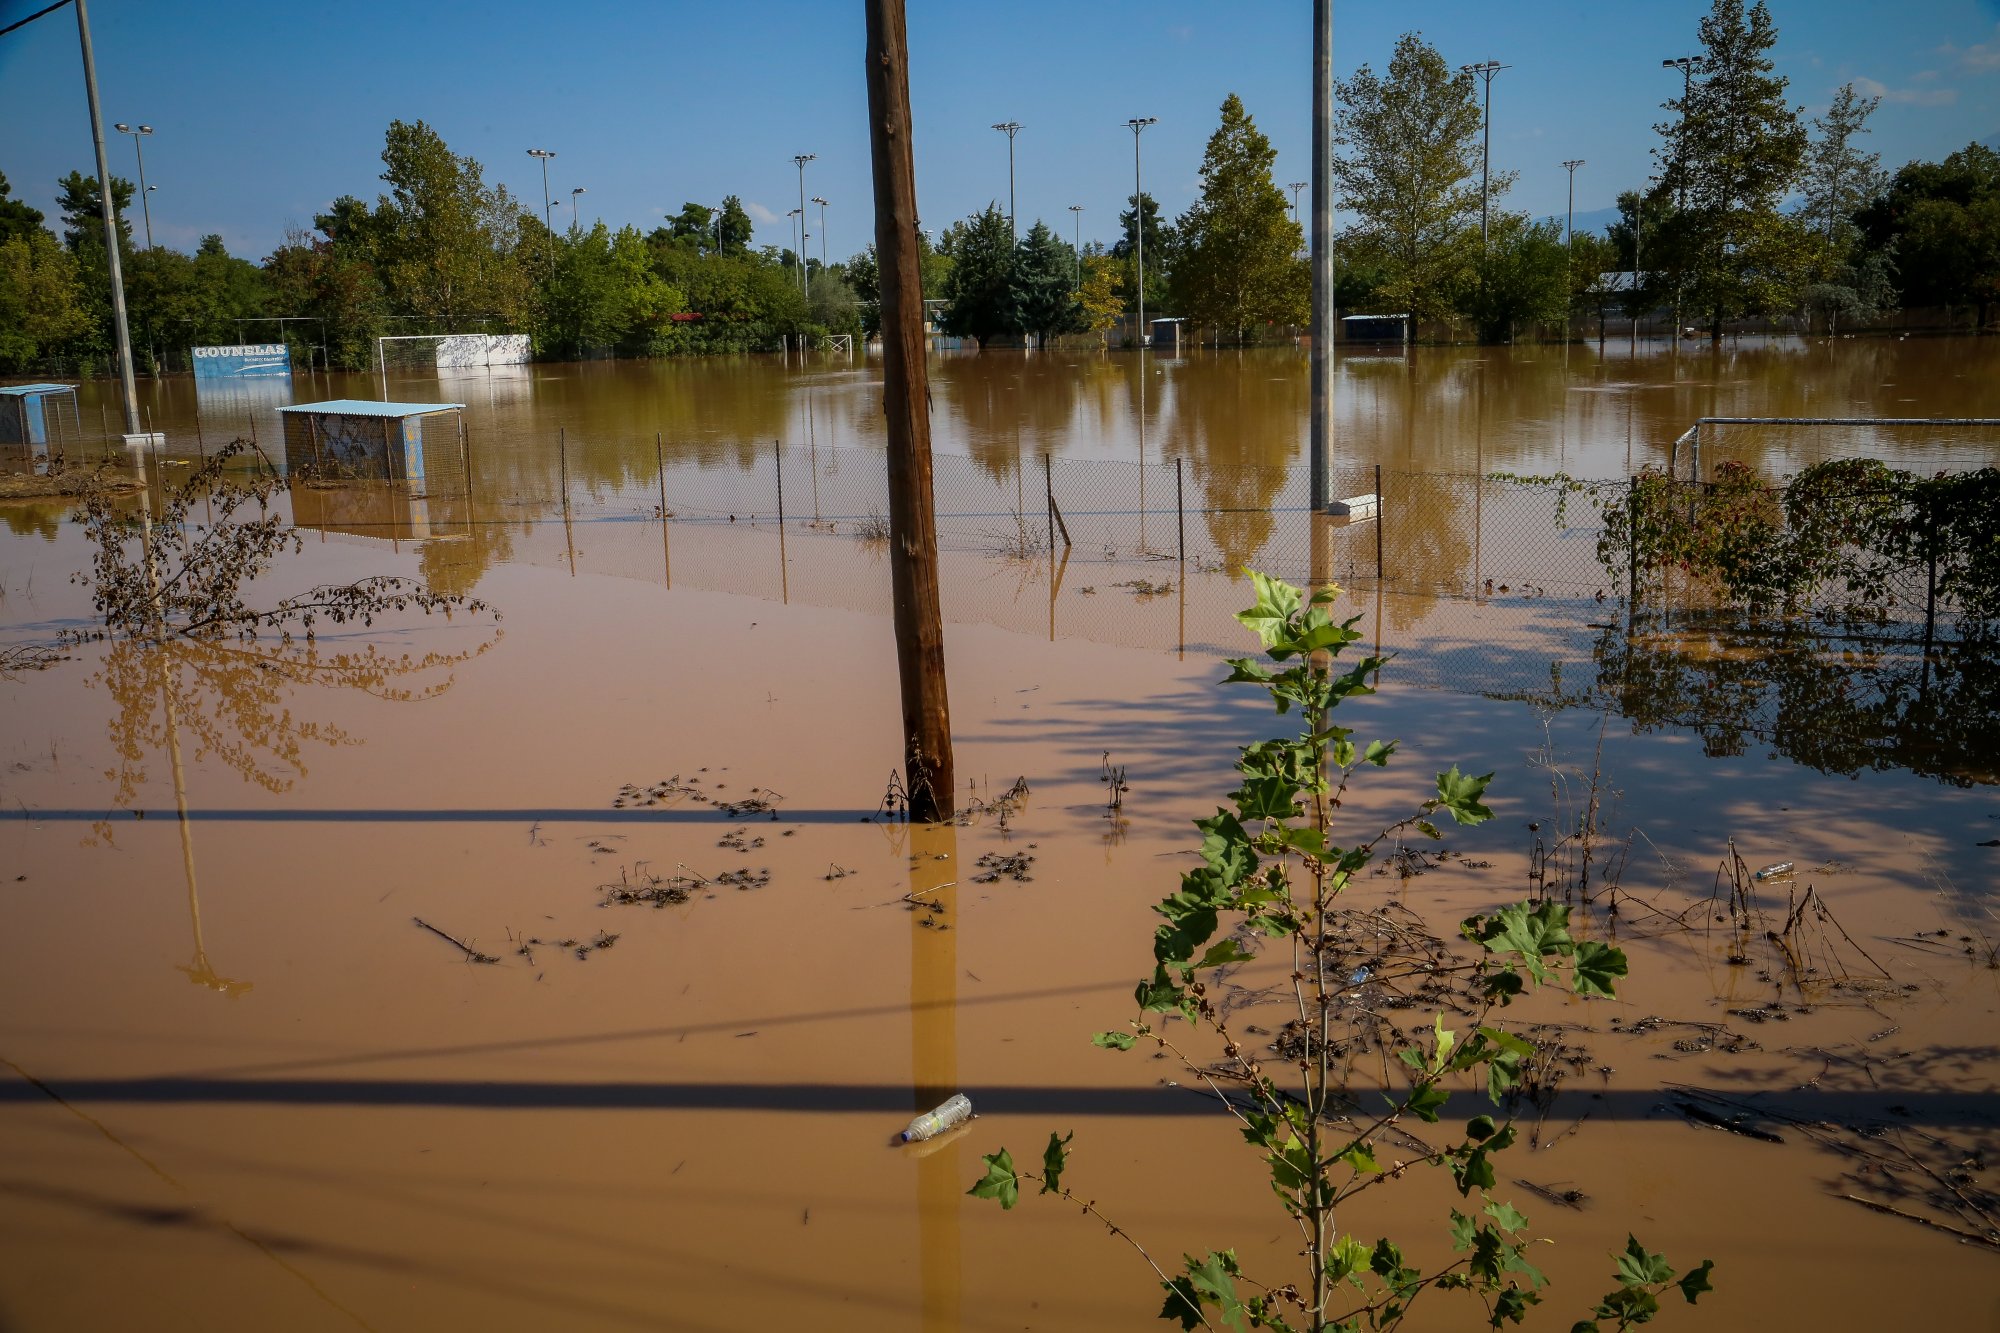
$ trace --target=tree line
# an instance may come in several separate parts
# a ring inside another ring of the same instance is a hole
[[[1474,80],[1415,32],[1399,39],[1382,73],[1365,64],[1336,86],[1334,188],[1351,222],[1336,238],[1336,305],[1466,325],[1493,342],[1587,313],[1671,311],[1675,324],[1719,336],[1727,321],[1752,316],[1830,330],[1904,304],[1970,312],[1984,328],[2000,307],[2000,152],[1980,144],[1888,174],[1862,144],[1878,100],[1844,86],[1823,116],[1807,119],[1769,58],[1779,35],[1764,0],[1713,0],[1683,96],[1666,100],[1648,187],[1619,195],[1619,219],[1600,233],[1577,233],[1502,206],[1516,173],[1492,172],[1481,191],[1482,116]],[[735,195],[715,207],[691,202],[650,232],[595,224],[560,231],[421,122],[396,121],[384,135],[382,192],[373,204],[346,194],[258,263],[230,255],[217,235],[187,253],[132,244],[129,181],[111,181],[138,368],[155,371],[195,344],[282,340],[335,368],[365,367],[382,334],[530,332],[540,357],[651,356],[773,350],[786,338],[874,332],[879,278],[873,248],[830,266],[776,247],[752,247],[752,221]],[[1115,245],[1072,244],[1039,219],[1022,235],[994,203],[923,241],[923,287],[936,329],[981,343],[1103,333],[1139,304],[1143,247],[1146,311],[1183,318],[1211,341],[1244,344],[1304,325],[1310,288],[1301,227],[1274,178],[1275,150],[1233,93],[1203,154],[1200,198],[1170,225],[1150,195],[1128,195]],[[104,371],[115,345],[97,180],[72,171],[59,182],[57,228],[0,184],[0,370]]]

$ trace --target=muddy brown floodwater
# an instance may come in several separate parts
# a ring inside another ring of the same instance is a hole
[[[1714,1294],[1664,1316],[1682,1328],[2000,1328],[2000,1251],[1974,1241],[2000,1190],[2000,928],[1993,909],[2000,820],[1990,747],[1868,732],[1849,749],[1801,740],[1800,713],[1844,717],[1781,681],[1776,712],[1704,727],[1590,689],[1616,624],[1586,557],[1545,597],[1482,592],[1551,556],[1477,479],[1492,470],[1618,476],[1703,415],[2000,416],[2000,349],[1968,341],[1732,346],[1723,356],[1447,349],[1343,368],[1343,436],[1368,466],[1475,481],[1382,523],[1383,569],[1368,531],[1320,532],[1285,513],[1303,433],[1303,364],[1284,354],[1136,358],[946,358],[938,367],[939,446],[968,501],[946,532],[947,644],[959,771],[986,803],[1026,778],[1028,794],[952,829],[912,829],[874,816],[900,754],[885,556],[866,524],[878,438],[866,365],[786,371],[770,362],[536,368],[474,380],[392,380],[390,397],[469,402],[462,471],[433,468],[433,494],[335,484],[290,497],[307,549],[273,576],[279,590],[379,573],[418,574],[501,607],[505,620],[399,621],[321,636],[308,656],[264,644],[156,650],[100,642],[0,685],[0,1328],[1096,1329],[1149,1327],[1160,1296],[1145,1266],[1088,1220],[1029,1197],[1011,1214],[964,1196],[984,1153],[1075,1131],[1069,1180],[1161,1257],[1235,1245],[1247,1271],[1283,1281],[1293,1253],[1254,1156],[1177,1066],[1088,1044],[1128,1016],[1156,917],[1245,743],[1275,732],[1260,695],[1217,684],[1246,595],[1231,558],[1358,576],[1346,604],[1397,658],[1341,720],[1404,749],[1342,814],[1350,834],[1419,801],[1436,769],[1494,770],[1492,821],[1382,863],[1354,901],[1403,904],[1440,930],[1579,871],[1574,844],[1546,853],[1598,795],[1590,929],[1628,949],[1634,974],[1616,1001],[1546,1003],[1525,1013],[1554,1044],[1494,1192],[1529,1215],[1553,1287],[1528,1326],[1566,1329],[1605,1288],[1628,1229],[1683,1267],[1715,1258]],[[43,642],[90,617],[83,533],[48,504],[0,504],[0,648]],[[269,404],[204,402],[198,439],[191,384],[148,386],[172,465],[240,430],[278,439]],[[1342,1228],[1443,1254],[1442,1181],[1369,1192]],[[1862,440],[1902,466],[2000,462],[2000,439],[1969,432]],[[1761,435],[1740,446],[1777,472],[1855,446],[1856,436]],[[1750,863],[1794,862],[1732,918],[1716,877],[1733,841]],[[980,1115],[938,1142],[898,1149],[894,1132],[954,1090]],[[1227,986],[1243,1029],[1281,1026],[1255,966]],[[1042,539],[1042,452],[1076,540],[1066,560]],[[1172,487],[1174,458],[1196,499],[1133,504],[1124,482]],[[778,525],[760,472],[782,440],[788,521]],[[1440,1302],[1413,1326],[1465,1328],[1466,1311]],[[1123,808],[1106,813],[1105,763],[1125,769]],[[372,393],[323,378],[292,401]],[[1374,996],[1402,1029],[1432,1015]],[[1352,1075],[1365,1096],[1381,1076],[1368,1052]]]

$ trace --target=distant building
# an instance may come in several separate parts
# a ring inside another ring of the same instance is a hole
[[[1379,315],[1369,314],[1357,314],[1341,318],[1339,322],[1341,341],[1349,343],[1388,343],[1407,344],[1410,340],[1410,316],[1406,314]]]

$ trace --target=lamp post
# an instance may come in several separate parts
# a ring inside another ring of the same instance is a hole
[[[1014,142],[1015,136],[1023,126],[1020,122],[1009,121],[995,124],[990,128],[1006,133],[1008,140],[1009,185],[1009,212],[1010,238],[1017,240],[1018,236],[1016,227]]]
[[[146,184],[143,163],[142,139],[154,133],[151,126],[142,124],[135,127],[122,122],[114,124],[114,130],[133,136],[137,156],[140,190],[145,227],[147,250],[153,248],[153,239],[150,225],[149,188]]]
[[[806,163],[816,159],[816,154],[804,154],[794,155],[793,160],[798,170],[799,186],[799,210],[801,239],[799,253],[799,264],[802,295],[808,291],[808,277],[804,252],[805,205],[806,199],[803,183],[803,171]]]
[[[548,178],[548,162],[556,155],[554,151],[531,148],[527,152],[530,156],[539,159],[541,164],[545,203],[544,218],[545,230],[548,234],[545,244],[545,249],[552,264],[552,203],[550,197]]]
[[[87,0],[73,0],[78,26],[81,59],[93,137],[100,192],[100,211],[104,230],[127,435],[140,435],[142,425],[137,402],[120,252],[109,173],[104,144],[92,40],[87,14]]]
[[[1300,192],[1311,184],[1309,180],[1288,183],[1287,188],[1293,192],[1294,198],[1292,208],[1295,222],[1299,222]]]
[[[1494,76],[1501,70],[1508,67],[1496,61],[1486,61],[1462,66],[1459,72],[1476,74],[1484,80],[1483,140],[1482,147],[1482,204],[1481,220],[1482,251],[1486,249],[1489,239],[1490,127],[1491,84]]]
[[[578,216],[578,197],[587,191],[585,187],[574,187],[571,192],[572,212],[572,232],[577,231],[579,227]]]
[[[1157,123],[1157,117],[1130,118],[1126,123],[1134,135],[1135,173],[1134,215],[1135,245],[1137,264],[1137,283],[1139,346],[1144,349],[1150,341],[1145,319],[1144,266],[1144,220],[1140,144],[1140,138],[1145,128]]]
[[[1081,283],[1081,269],[1080,222],[1081,214],[1084,210],[1084,206],[1078,205],[1069,205],[1069,210],[1073,215],[1074,230],[1075,238],[1074,247],[1076,259],[1076,289],[1080,291]]]
[[[803,243],[801,236],[803,225],[803,209],[787,210],[788,224],[791,228],[789,240],[797,264],[803,271]],[[805,289],[802,273],[802,291]]]
[[[829,201],[823,197],[815,196],[810,201],[820,206],[822,221],[822,266],[823,272],[827,267],[827,234],[826,211]]]
[[[1566,226],[1566,247],[1573,249],[1574,181],[1575,169],[1587,164],[1584,159],[1565,160],[1562,164],[1567,171],[1569,180],[1568,191],[1568,208]]]
[[[1679,68],[1683,74],[1684,86],[1679,131],[1676,136],[1674,168],[1677,184],[1677,207],[1685,209],[1686,183],[1684,170],[1686,133],[1691,92],[1692,74],[1704,64],[1703,58],[1696,56],[1662,59],[1662,68]]]

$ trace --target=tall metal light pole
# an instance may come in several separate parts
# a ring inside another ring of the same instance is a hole
[[[554,151],[531,148],[526,152],[532,157],[539,159],[541,163],[545,203],[544,218],[545,230],[548,234],[545,240],[545,249],[552,264],[552,207],[548,179],[548,161],[557,155]]]
[[[73,0],[77,19],[84,75],[100,188],[100,209],[104,228],[127,434],[141,434],[120,251],[109,170],[103,135],[92,40],[88,22],[86,0]]]
[[[1333,187],[1331,168],[1333,148],[1333,0],[1313,0],[1313,101],[1311,138],[1312,156],[1311,185],[1315,207],[1310,229],[1311,294],[1309,368],[1310,392],[1309,437],[1309,501],[1313,515],[1331,512],[1329,464],[1331,450],[1334,334]]]
[[[1286,188],[1293,192],[1294,198],[1292,208],[1295,222],[1302,222],[1299,211],[1300,206],[1299,193],[1310,185],[1310,181],[1289,182]]]
[[[823,197],[815,196],[810,201],[820,206],[822,218],[822,266],[823,272],[827,267],[827,234],[826,211],[829,201]]]
[[[1583,159],[1565,160],[1562,164],[1567,171],[1569,180],[1568,193],[1568,209],[1566,227],[1566,246],[1573,251],[1574,180],[1575,169],[1587,164]]]
[[[1662,68],[1679,68],[1685,77],[1679,131],[1676,136],[1674,167],[1677,184],[1677,208],[1684,209],[1686,200],[1686,181],[1684,169],[1685,153],[1685,141],[1691,92],[1692,74],[1704,64],[1703,58],[1698,56],[1685,56],[1662,60]]]
[[[587,191],[585,187],[574,187],[571,192],[572,212],[572,232],[579,230],[578,211],[578,197]]]
[[[1010,238],[1017,240],[1018,236],[1016,224],[1015,199],[1015,174],[1014,143],[1016,134],[1024,125],[1014,121],[993,124],[992,129],[1006,133],[1008,140],[1009,186],[1009,212]]]
[[[799,256],[799,264],[802,294],[808,291],[808,277],[805,257],[803,252],[805,221],[805,205],[806,199],[803,183],[803,172],[805,164],[816,159],[816,154],[796,154],[793,159],[798,170],[799,186],[799,210],[801,238]]]
[[[1150,338],[1145,319],[1144,258],[1144,199],[1141,168],[1140,137],[1144,129],[1157,123],[1158,117],[1130,118],[1126,123],[1134,135],[1135,174],[1134,219],[1137,278],[1139,345],[1142,349],[1149,345]]]
[[[1461,66],[1460,72],[1476,74],[1484,80],[1483,140],[1482,153],[1482,205],[1481,220],[1482,250],[1486,249],[1489,238],[1490,170],[1491,85],[1494,76],[1501,70],[1508,67],[1494,60]]]
[[[146,183],[143,162],[142,139],[154,133],[150,125],[133,126],[121,122],[114,125],[116,131],[131,135],[134,139],[137,156],[140,192],[145,223],[146,245],[148,250],[155,248],[150,225],[149,188]]]
[[[1069,211],[1073,213],[1074,233],[1074,246],[1076,261],[1076,289],[1080,291],[1081,283],[1081,268],[1080,221],[1084,206],[1078,205],[1069,205]]]

